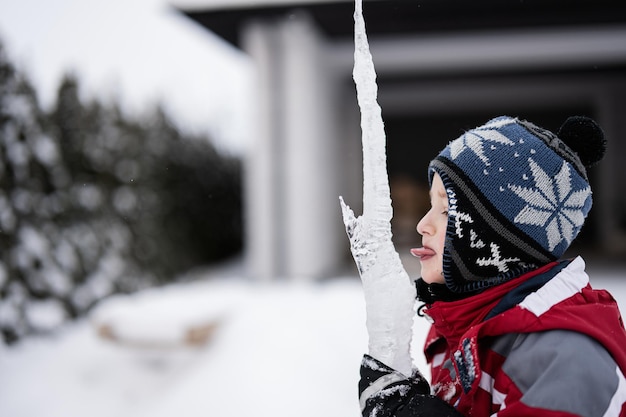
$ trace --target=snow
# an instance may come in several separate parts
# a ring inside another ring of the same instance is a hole
[[[0,355],[0,415],[21,416],[147,416],[196,415],[232,416],[255,415],[343,416],[358,415],[358,402],[355,395],[360,359],[365,347],[363,303],[358,279],[345,278],[322,284],[291,284],[257,285],[232,277],[228,280],[213,279],[149,290],[132,296],[118,296],[102,304],[88,319],[69,326],[55,337],[30,339]],[[186,346],[173,343],[185,325],[204,320],[218,320],[219,326],[206,345]],[[98,337],[95,326],[104,321],[116,326],[126,340],[123,344]]]
[[[282,417],[297,415],[304,417],[346,417],[359,415],[357,389],[359,363],[367,345],[363,291],[358,277],[343,276],[316,284],[292,283],[259,284],[242,279],[233,274],[219,271],[204,274],[193,281],[143,291],[130,296],[117,296],[102,303],[89,318],[70,324],[53,336],[30,338],[11,348],[0,347],[0,415],[16,417],[104,417],[217,416],[221,417],[255,415]],[[174,341],[176,327],[216,318],[220,325],[205,345],[188,346],[155,342]],[[601,271],[591,269],[591,281],[595,288],[608,288],[626,312],[626,284],[623,270]],[[152,341],[153,345],[114,342],[97,335],[97,324],[108,320],[117,321],[119,329],[138,340]],[[413,356],[419,369],[426,370],[420,350],[429,323],[419,318],[414,325]]]
[[[41,300],[39,301],[30,301],[25,309],[28,320],[34,327],[40,330],[51,330],[59,327],[67,319],[65,310],[58,300]]]

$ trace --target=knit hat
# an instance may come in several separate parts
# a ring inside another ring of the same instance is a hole
[[[523,120],[503,115],[465,133],[450,143],[429,165],[429,181],[435,172],[440,175],[448,196],[448,221],[443,258],[443,272],[447,288],[456,293],[472,292],[504,282],[561,257],[581,229],[592,204],[591,191],[585,167],[593,165],[602,158],[607,146],[602,131],[594,121],[585,117],[571,117],[562,125],[557,135]]]

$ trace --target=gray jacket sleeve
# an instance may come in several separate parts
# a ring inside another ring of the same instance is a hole
[[[624,395],[624,378],[616,363],[606,349],[595,340],[581,333],[562,330],[549,331],[518,335],[514,342],[509,345],[510,350],[504,363],[502,369],[511,379],[522,393],[521,402],[529,407],[566,412],[585,417],[601,416],[618,403],[621,410],[622,401],[615,401]]]

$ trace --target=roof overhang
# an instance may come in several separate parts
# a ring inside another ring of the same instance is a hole
[[[622,0],[528,0],[523,1],[499,0],[478,0],[470,2],[462,2],[451,0],[364,0],[363,7],[369,38],[397,35],[473,32],[528,28],[608,25],[626,23],[626,3]],[[305,10],[313,19],[325,35],[331,39],[351,37],[353,32],[353,19],[354,5],[353,1],[329,0],[281,0],[252,2],[244,0],[223,1],[175,0],[173,5],[185,15],[234,45],[240,46],[240,29],[249,21],[255,19],[280,19],[300,10]]]

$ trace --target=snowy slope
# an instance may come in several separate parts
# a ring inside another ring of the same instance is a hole
[[[336,417],[358,416],[357,388],[359,362],[367,344],[363,298],[360,282],[355,278],[340,278],[319,284],[253,284],[237,278],[222,279],[208,278],[199,281],[146,291],[130,297],[119,297],[105,302],[89,319],[67,327],[55,337],[31,339],[14,348],[0,350],[0,415],[15,417],[79,417],[204,416],[219,417],[259,415],[263,416]],[[181,335],[175,331],[191,323],[220,319],[219,328],[206,345],[198,347],[171,346]],[[626,284],[621,271],[591,273],[593,286],[609,288],[619,301],[622,310],[626,309]],[[121,344],[104,340],[97,335],[94,324],[109,320],[128,337],[135,336],[137,341],[152,341],[155,348]],[[422,320],[416,320],[413,349],[417,365],[423,367],[423,359],[417,355],[428,324]]]
[[[117,416],[204,416],[287,415],[312,416],[346,416],[359,414],[355,397],[359,362],[366,345],[362,296],[356,278],[319,285],[252,285],[239,282],[211,281],[170,287],[137,295],[135,311],[113,299],[90,319],[67,328],[55,338],[30,340],[15,348],[0,353],[0,416]],[[128,334],[135,333],[138,339],[167,342],[175,338],[172,328],[177,319],[163,320],[168,311],[182,323],[205,314],[208,319],[219,317],[221,324],[212,340],[202,347],[163,347],[149,348],[121,345],[100,339],[95,332],[93,322],[108,317],[116,320],[120,311],[126,310],[130,318],[117,326]],[[222,306],[213,310],[199,302],[203,297],[207,305],[218,303]]]

